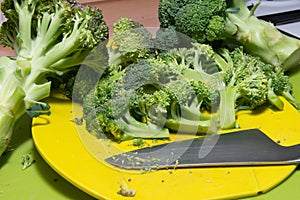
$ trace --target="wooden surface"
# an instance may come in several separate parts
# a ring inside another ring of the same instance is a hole
[[[117,21],[120,17],[127,17],[135,20],[141,23],[146,27],[155,28],[159,27],[158,14],[158,8],[159,0],[79,0],[80,3],[94,7],[94,6],[99,8],[102,10],[104,18],[111,32],[113,25],[113,23]],[[4,48],[0,46],[0,56],[7,55],[14,55],[14,52],[8,48]]]
[[[126,17],[131,18],[141,23],[147,27],[159,27],[158,14],[158,8],[159,0],[81,0],[81,2],[87,5],[99,7],[103,12],[104,18],[108,25],[111,29],[113,23],[121,17]]]

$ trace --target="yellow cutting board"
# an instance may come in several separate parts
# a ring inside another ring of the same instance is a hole
[[[253,196],[267,191],[275,187],[289,176],[297,166],[295,165],[248,167],[222,167],[179,169],[171,169],[149,172],[123,170],[109,166],[102,160],[114,154],[113,150],[122,151],[126,151],[134,149],[130,142],[118,143],[114,143],[109,140],[99,140],[85,130],[84,125],[77,125],[71,120],[81,115],[79,106],[64,98],[59,96],[53,96],[47,100],[51,107],[51,116],[42,116],[33,120],[33,124],[32,133],[35,144],[39,152],[49,165],[63,177],[80,189],[98,199],[139,199],[143,200],[154,199],[229,199]],[[284,100],[285,106],[284,111],[275,111],[269,108],[258,110],[254,113],[248,111],[238,112],[238,122],[242,129],[253,128],[259,128],[265,132],[271,139],[281,144],[286,146],[300,143],[300,126],[296,125],[300,122],[300,113]],[[119,194],[120,186],[136,191],[134,197],[125,197]],[[188,136],[172,136],[175,140],[184,139]]]

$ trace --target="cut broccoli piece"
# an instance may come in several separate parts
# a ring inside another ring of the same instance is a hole
[[[4,0],[1,4],[1,10],[4,14],[7,20],[3,23],[0,29],[0,41],[2,45],[11,47],[17,55],[13,57],[0,57],[0,107],[0,124],[1,128],[0,137],[0,156],[5,151],[9,143],[14,127],[16,121],[29,109],[29,113],[33,105],[40,104],[40,100],[50,95],[51,82],[47,80],[48,74],[53,73],[61,75],[81,64],[94,47],[108,38],[108,28],[103,18],[102,12],[100,9],[82,5],[73,0],[60,0],[50,1],[26,0],[22,1],[16,0]]]

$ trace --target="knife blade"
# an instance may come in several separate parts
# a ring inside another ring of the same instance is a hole
[[[268,165],[272,165],[295,164],[300,162],[300,144],[288,147],[280,145],[272,140],[259,129],[248,129],[222,134],[214,134],[218,136],[210,139],[217,139],[217,141],[212,143],[211,142],[205,143],[205,137],[172,142],[139,149],[115,155],[105,159],[106,162],[116,167],[133,170],[153,170],[173,168],[202,167],[225,166],[245,166]],[[209,149],[209,152],[204,155],[201,155],[201,148]],[[213,146],[208,145],[213,144]]]
[[[278,6],[274,7],[271,5],[275,3],[277,4],[280,2],[265,1],[261,2],[257,9],[255,13],[256,17],[265,21],[270,22],[276,26],[277,28],[283,25],[292,24],[300,21],[300,10],[299,8],[300,4],[296,2],[289,2],[290,4],[283,3],[282,6],[276,5]],[[299,39],[299,35],[298,34],[294,34],[281,28],[279,28],[280,31],[285,34],[289,36],[294,37]],[[247,4],[249,9],[250,9],[258,2],[251,2],[251,1]]]
[[[300,21],[300,9],[296,9],[298,10],[293,10],[282,12],[270,14],[257,16],[260,19],[271,22],[272,23],[275,25],[279,25],[291,23]]]

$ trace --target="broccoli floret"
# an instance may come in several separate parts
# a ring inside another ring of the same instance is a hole
[[[217,73],[219,70],[215,61],[215,53],[211,46],[203,44],[197,43],[192,43],[192,47],[188,48],[184,48],[174,49],[169,51],[161,56],[168,64],[180,69],[183,76],[186,81],[188,81],[192,89],[198,97],[197,98],[202,101],[202,106],[207,108],[211,108],[216,102],[218,97],[217,92],[218,85],[220,77]]]
[[[299,104],[293,95],[293,86],[290,79],[289,78],[281,67],[271,66],[263,67],[263,70],[265,74],[268,78],[268,88],[269,86],[268,98],[269,102],[279,110],[283,110],[284,105],[279,96],[283,97],[297,109],[299,109]]]
[[[96,91],[92,94],[93,98],[92,103],[83,104],[86,122],[91,132],[97,135],[107,134],[120,141],[139,137],[144,138],[162,138],[169,137],[169,129],[176,132],[201,133],[207,133],[212,126],[216,127],[214,118],[209,115],[205,115],[201,112],[201,108],[211,100],[218,97],[212,97],[211,83],[214,76],[202,70],[214,66],[207,57],[214,55],[212,50],[208,45],[194,44],[193,48],[181,48],[168,51],[161,54],[161,57],[156,58],[152,57],[146,59],[142,59],[129,65],[125,68],[120,67],[113,70],[100,79]],[[213,93],[217,96],[217,88]],[[204,80],[203,84],[197,83]]]
[[[192,47],[192,43],[195,43],[195,40],[188,36],[179,32],[172,28],[159,28],[156,33],[155,37],[154,38],[154,44],[153,48],[159,56],[160,53],[166,52],[173,49],[178,48],[188,48]]]
[[[220,98],[219,113],[220,123],[221,129],[228,129],[235,128],[239,125],[236,123],[236,112],[241,109],[248,109],[252,110],[261,106],[267,102],[268,90],[268,78],[265,74],[263,70],[264,67],[269,67],[269,64],[266,64],[258,58],[245,53],[244,52],[242,47],[240,47],[229,53],[228,50],[223,50],[225,56],[224,57],[226,61],[229,61],[230,65],[220,66],[223,81],[223,85],[220,89]]]
[[[265,62],[277,66],[282,66],[285,70],[289,70],[294,67],[299,66],[300,40],[281,33],[273,24],[257,18],[254,13],[260,3],[253,6],[250,11],[243,0],[232,0],[228,1],[224,0],[188,0],[181,2],[173,0],[162,0],[159,5],[159,9],[160,22],[162,27],[171,27],[180,32],[187,35],[201,43],[208,43],[214,45],[220,45],[220,41],[223,41],[227,44],[243,45],[246,52],[259,57]]]
[[[223,37],[225,29],[225,21],[226,1],[217,1],[198,1],[194,3],[189,3],[181,8],[175,18],[175,24],[176,30],[182,33],[186,34],[200,43],[204,43],[208,41],[220,40],[222,36]]]
[[[170,28],[174,26],[175,22],[175,18],[179,10],[184,6],[190,3],[196,2],[199,0],[161,0],[159,4],[158,11],[158,17],[162,28]]]
[[[110,38],[107,44],[108,54],[109,54],[109,58],[108,62],[110,67],[121,65],[126,66],[137,61],[139,59],[143,59],[149,57],[151,52],[149,47],[153,46],[152,44],[152,35],[143,25],[128,18],[121,18],[116,22],[114,24],[112,38]]]
[[[162,52],[164,52],[174,48],[179,47],[180,42],[181,40],[179,37],[178,32],[173,29],[161,28],[159,28],[156,33],[154,41],[154,47],[157,51]]]
[[[1,11],[4,13],[6,20],[2,25],[0,29],[1,39],[0,41],[2,45],[10,47],[15,50],[16,56],[12,58],[10,57],[1,57],[0,60],[0,98],[1,104],[0,115],[1,133],[0,140],[0,155],[5,151],[9,143],[13,130],[15,122],[29,109],[35,104],[44,104],[40,100],[50,95],[51,82],[46,79],[49,73],[53,73],[61,75],[79,65],[83,62],[90,51],[101,42],[108,38],[108,28],[103,18],[101,9],[81,5],[75,1],[61,0],[50,1],[26,0],[22,1],[16,0],[4,0],[1,4]]]
[[[155,72],[147,68],[146,61],[142,60],[136,64],[132,64],[121,70],[117,71],[117,69],[103,77],[99,80],[96,90],[92,95],[92,99],[87,101],[83,105],[85,115],[84,116],[89,131],[97,135],[103,134],[112,136],[114,140],[121,141],[139,137],[146,138],[164,138],[169,137],[169,131],[162,127],[149,121],[143,120],[141,111],[138,112],[136,108],[140,103],[134,100],[142,101],[138,92],[144,85],[157,84],[157,77],[154,76]],[[159,70],[159,67],[153,69]],[[139,109],[142,110],[141,106]]]
[[[161,101],[156,101],[157,106],[153,106],[161,112],[151,112],[147,108],[145,115],[148,116],[147,112],[152,113],[150,118],[158,123],[164,122],[166,127],[174,131],[180,132],[199,133],[206,133],[213,125],[215,127],[214,120],[211,116],[205,115],[200,111],[204,108],[212,108],[218,100],[218,85],[217,77],[207,72],[215,73],[216,66],[211,59],[215,53],[210,46],[197,43],[193,43],[192,48],[180,48],[171,50],[162,54],[158,59],[160,63],[159,65],[161,69],[159,82],[164,84],[152,94],[150,96]],[[148,98],[153,102],[149,105],[155,105],[152,98]],[[165,98],[156,98],[157,94]],[[162,77],[168,77],[168,79],[162,79]],[[156,71],[152,69],[151,71]],[[166,104],[166,99],[168,100]]]

